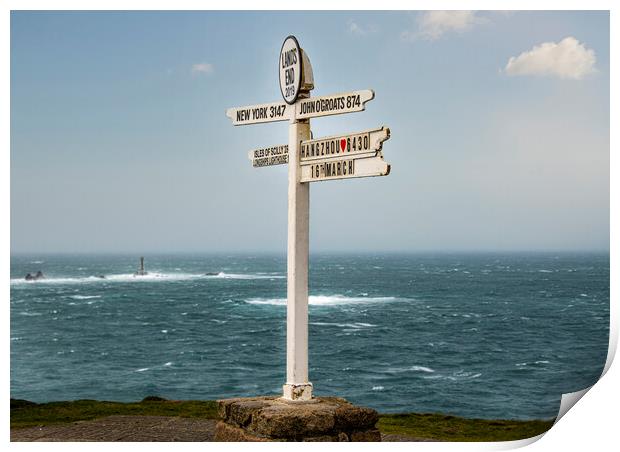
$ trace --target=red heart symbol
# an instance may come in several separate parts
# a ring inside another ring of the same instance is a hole
[[[346,141],[344,138],[340,140],[340,147],[343,153],[345,150],[346,145]]]

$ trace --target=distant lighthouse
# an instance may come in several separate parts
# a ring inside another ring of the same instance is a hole
[[[140,257],[140,267],[134,274],[134,276],[143,276],[148,274],[149,273],[145,271],[144,264],[144,257]]]

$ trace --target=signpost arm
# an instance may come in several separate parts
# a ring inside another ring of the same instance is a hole
[[[289,124],[288,208],[288,241],[287,264],[287,379],[283,389],[284,398],[290,400],[310,400],[312,396],[312,385],[308,380],[308,266],[309,244],[309,183],[300,183],[301,177],[301,168],[299,164],[300,148],[301,141],[310,139],[310,127],[309,120],[296,120]]]

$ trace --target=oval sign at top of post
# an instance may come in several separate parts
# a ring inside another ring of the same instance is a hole
[[[302,55],[300,46],[296,38],[291,35],[285,39],[281,49],[279,61],[279,79],[281,92],[284,99],[287,104],[291,105],[295,103],[298,97],[301,85],[302,71]]]

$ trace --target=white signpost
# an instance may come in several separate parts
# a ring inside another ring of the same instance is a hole
[[[308,380],[308,265],[309,243],[309,182],[351,178],[389,175],[390,165],[383,161],[382,143],[390,137],[390,130],[386,127],[355,133],[315,139],[311,139],[309,118],[363,111],[366,103],[374,98],[373,90],[363,90],[313,98],[308,95],[314,87],[312,68],[309,59],[294,36],[288,36],[282,46],[278,63],[280,88],[285,102],[276,102],[228,109],[226,114],[235,126],[289,120],[289,144],[250,150],[249,157],[254,167],[268,166],[288,163],[288,236],[287,259],[287,361],[286,382],[283,387],[283,398],[288,400],[305,401],[312,399],[312,384]]]

